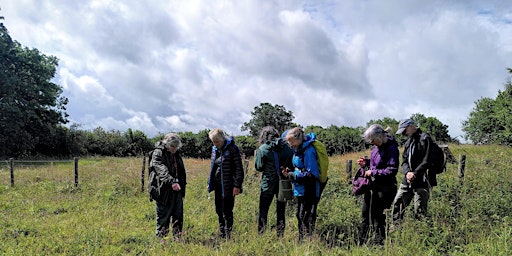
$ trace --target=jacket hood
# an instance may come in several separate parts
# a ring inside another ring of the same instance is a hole
[[[302,148],[306,148],[312,143],[316,140],[316,134],[312,132],[311,132],[305,135],[305,141],[303,141]]]

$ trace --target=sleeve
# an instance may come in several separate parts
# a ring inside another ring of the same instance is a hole
[[[234,151],[233,149],[231,158],[233,159],[234,163],[235,170],[234,171],[234,187],[241,188],[242,188],[242,184],[244,180],[244,172],[243,168],[242,159],[239,148],[235,145],[233,145]]]
[[[315,177],[317,180],[319,177],[319,170],[316,151],[312,145],[305,150],[304,157],[304,164],[307,171],[309,173]]]
[[[380,167],[384,167],[382,168],[377,168],[371,172],[373,176],[377,176],[396,175],[397,171],[398,171],[399,159],[399,152],[398,147],[392,146],[390,146],[387,151],[386,154],[385,158],[381,159],[380,161],[384,163],[380,163],[376,166]]]
[[[163,151],[160,149],[155,149],[152,156],[151,163],[150,165],[153,167],[160,180],[167,183],[171,183],[175,179],[170,174],[167,166],[164,164],[163,159]]]
[[[256,152],[255,164],[255,168],[258,172],[262,172],[265,168],[265,151],[261,145]]]
[[[415,168],[414,173],[417,177],[423,176],[426,172],[429,166],[428,162],[430,149],[431,141],[430,137],[422,134],[420,138],[420,146],[419,153],[421,157],[421,161],[419,165]]]

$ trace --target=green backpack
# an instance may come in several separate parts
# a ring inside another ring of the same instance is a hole
[[[323,143],[317,140],[316,140],[312,142],[312,144],[315,149],[317,156],[317,160],[319,167],[319,182],[322,183],[326,183],[328,178],[327,176],[328,172],[329,161],[327,152],[325,147]]]

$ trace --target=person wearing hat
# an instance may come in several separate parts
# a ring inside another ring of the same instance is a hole
[[[404,150],[402,154],[402,169],[404,176],[393,202],[393,209],[392,214],[394,227],[403,221],[405,210],[414,197],[414,215],[418,220],[426,216],[428,201],[430,197],[430,186],[426,174],[428,167],[427,163],[429,148],[432,142],[431,138],[427,134],[423,133],[421,129],[416,127],[414,121],[410,119],[405,119],[400,121],[396,134],[401,134],[408,137],[404,145]]]

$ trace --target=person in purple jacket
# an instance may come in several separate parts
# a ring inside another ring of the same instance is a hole
[[[374,234],[373,244],[378,245],[383,245],[386,235],[386,227],[384,210],[390,208],[397,191],[397,184],[396,177],[399,165],[399,153],[398,144],[391,135],[378,124],[372,124],[363,134],[364,140],[374,145],[368,162],[363,158],[358,159],[359,168],[363,168],[366,170],[364,175],[371,178],[370,190],[363,195],[362,218],[359,239],[360,244],[366,243],[372,230]]]

